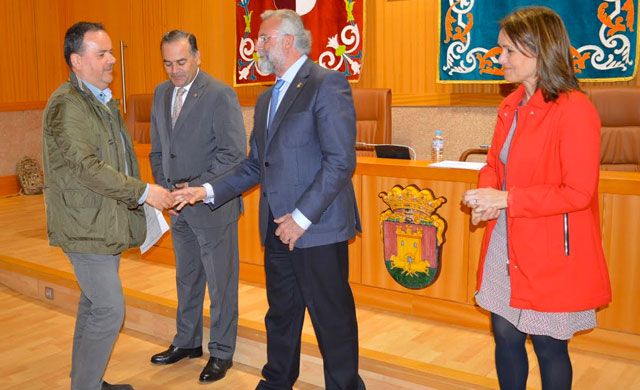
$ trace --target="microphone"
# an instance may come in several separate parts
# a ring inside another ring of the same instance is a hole
[[[416,156],[415,150],[411,147],[407,145],[395,144],[376,144],[361,142],[356,142],[355,144],[356,148],[361,148],[364,150],[375,150],[376,157],[381,158],[385,158],[406,159],[415,160]]]

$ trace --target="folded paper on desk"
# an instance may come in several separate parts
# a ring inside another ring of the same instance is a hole
[[[463,169],[476,170],[480,170],[487,163],[481,162],[474,162],[456,161],[446,160],[440,162],[429,164],[430,167],[448,168]]]
[[[148,250],[161,238],[163,234],[169,230],[169,227],[161,211],[145,203],[144,208],[146,219],[147,234],[144,242],[140,247],[141,254],[144,254]]]

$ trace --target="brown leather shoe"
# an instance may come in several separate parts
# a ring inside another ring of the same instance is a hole
[[[133,386],[132,386],[128,384],[110,384],[105,381],[103,381],[101,386],[101,390],[134,390]]]
[[[171,345],[168,349],[160,353],[156,354],[151,357],[151,362],[155,364],[166,365],[174,363],[186,357],[193,358],[199,357],[203,355],[202,347],[190,348],[181,348]]]
[[[226,374],[227,370],[232,367],[232,360],[227,360],[215,357],[211,357],[203,370],[200,375],[199,380],[201,383],[205,383],[212,382],[222,379]]]

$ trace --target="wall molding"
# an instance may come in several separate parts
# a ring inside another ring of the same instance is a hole
[[[21,111],[43,109],[46,105],[47,101],[33,101],[29,102],[18,102],[4,103],[0,103],[0,112],[17,111]]]

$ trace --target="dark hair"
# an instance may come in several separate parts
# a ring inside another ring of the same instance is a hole
[[[160,48],[166,43],[175,42],[182,39],[187,39],[190,46],[190,51],[192,55],[196,55],[198,51],[197,43],[195,35],[189,32],[181,30],[173,30],[164,34],[161,39]]]
[[[575,74],[570,41],[564,23],[557,13],[546,7],[535,6],[518,9],[504,18],[500,23],[500,28],[517,47],[526,55],[537,56],[537,88],[541,89],[545,101],[555,101],[561,93],[573,90],[580,90],[579,84]]]
[[[92,31],[106,31],[101,23],[87,22],[81,21],[71,26],[66,32],[64,42],[64,58],[69,67],[71,67],[70,55],[74,53],[81,54],[84,50],[84,45],[83,41],[86,33]]]

